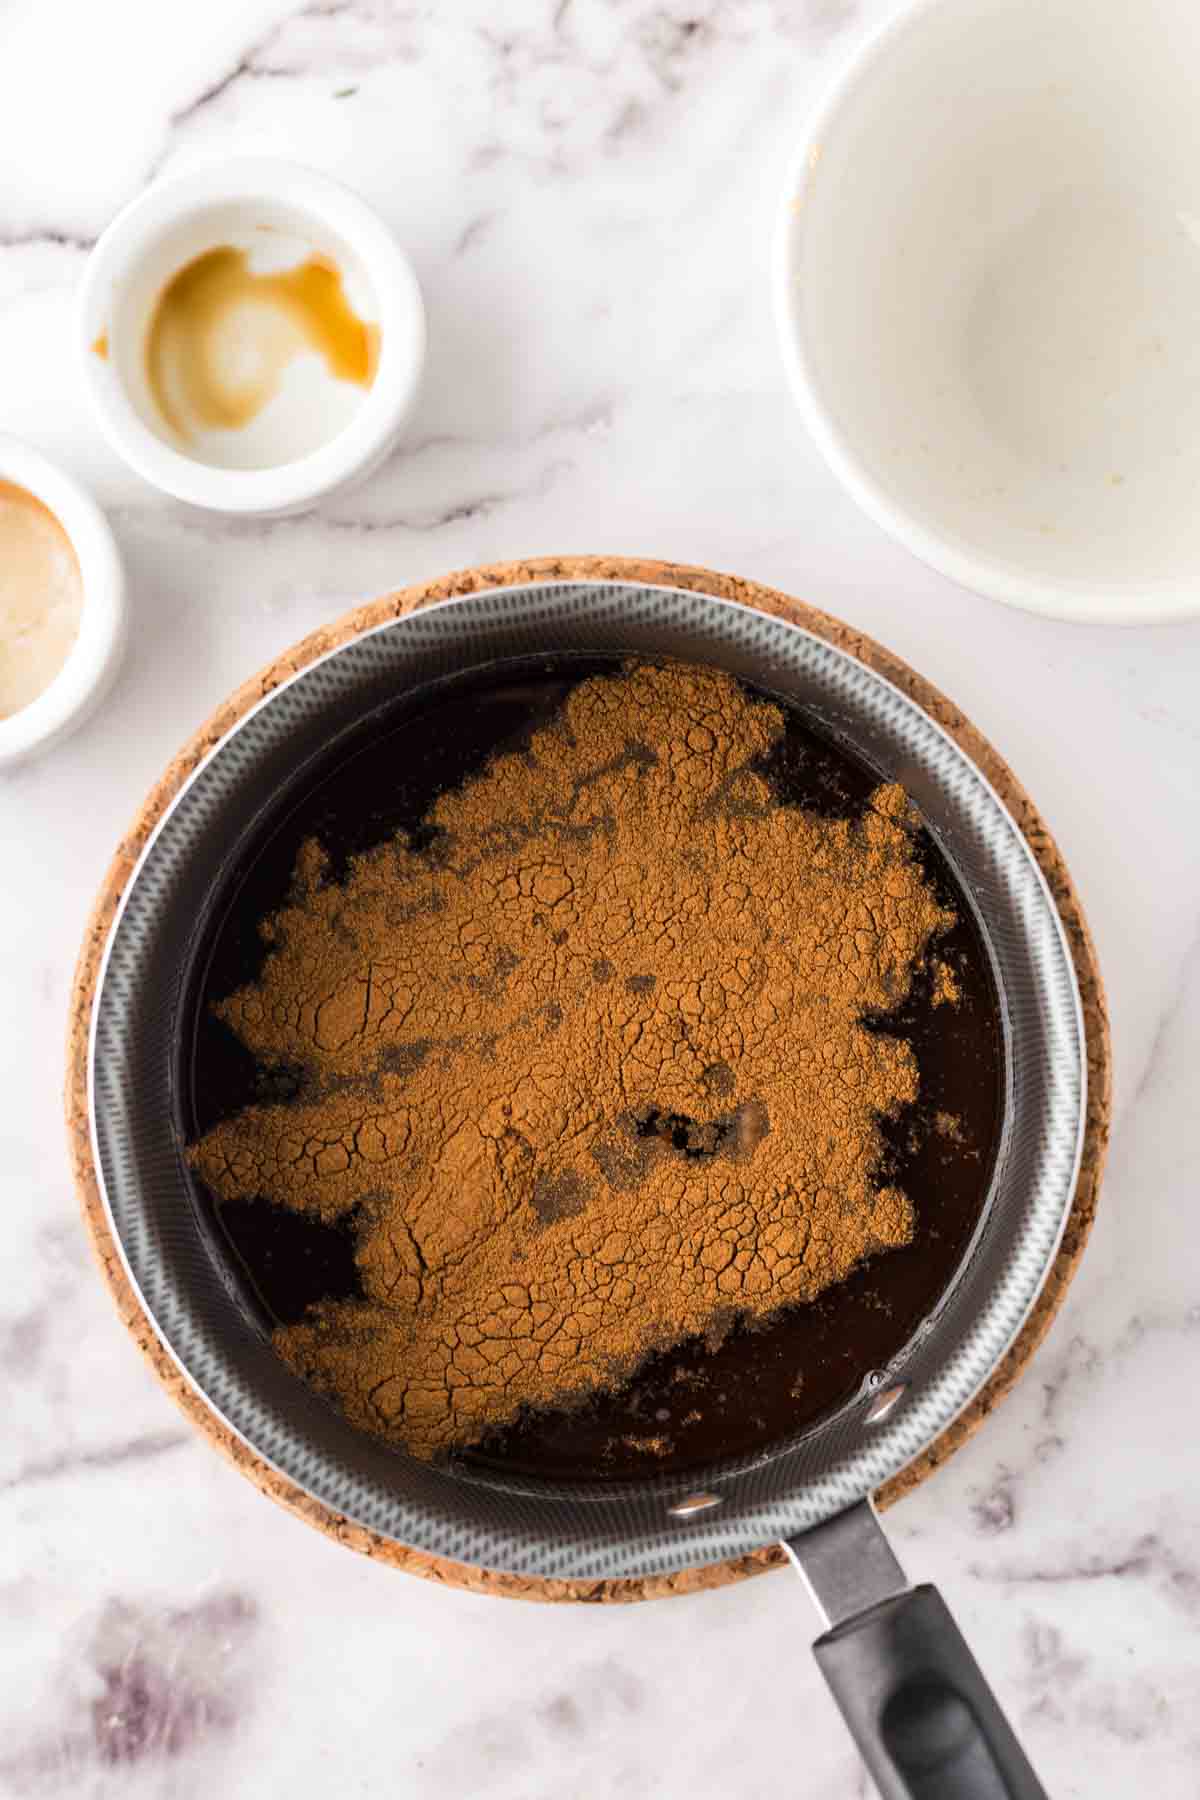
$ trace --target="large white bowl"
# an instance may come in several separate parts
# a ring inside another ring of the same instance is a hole
[[[816,113],[795,158],[777,234],[774,282],[778,321],[791,383],[812,432],[835,473],[873,518],[919,557],[967,587],[1021,607],[1074,619],[1131,622],[1200,615],[1200,3],[1196,0],[922,0],[890,22],[851,62]]]

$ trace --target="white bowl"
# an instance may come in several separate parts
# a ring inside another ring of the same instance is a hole
[[[777,318],[790,380],[813,435],[835,473],[870,515],[918,556],[968,588],[1026,608],[1074,619],[1127,622],[1186,618],[1200,613],[1200,7],[1195,0],[924,0],[889,23],[853,60],[816,113],[796,156],[777,233],[774,278]]]
[[[20,486],[40,500],[58,520],[74,549],[80,568],[82,599],[79,633],[63,664],[48,686],[24,707],[0,721],[0,766],[16,763],[49,746],[80,725],[106,693],[116,673],[125,643],[127,614],[123,569],[113,534],[100,508],[76,482],[40,453],[12,437],[0,436],[0,478]]]
[[[203,508],[243,515],[281,514],[299,510],[349,483],[364,478],[391,452],[414,402],[423,366],[426,336],[422,297],[412,266],[383,221],[358,195],[323,174],[277,158],[249,158],[206,166],[154,184],[123,210],[100,238],[86,266],[77,323],[84,378],[102,429],[117,452],[145,479],[168,494]],[[319,446],[264,467],[220,466],[174,443],[149,393],[145,360],[146,336],[156,301],[171,276],[197,256],[257,232],[278,234],[328,258],[368,300],[380,333],[380,353],[373,379],[345,424]]]

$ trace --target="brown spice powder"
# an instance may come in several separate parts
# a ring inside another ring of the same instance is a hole
[[[360,1425],[424,1456],[473,1441],[519,1414],[621,1383],[650,1350],[813,1298],[871,1254],[910,1241],[914,1214],[905,1194],[877,1183],[881,1120],[917,1096],[917,1068],[908,1045],[863,1024],[904,1001],[931,940],[954,922],[928,889],[912,847],[913,813],[900,787],[881,786],[857,824],[778,805],[755,763],[784,733],[783,714],[717,671],[669,664],[582,682],[525,753],[503,755],[430,812],[441,834],[429,852],[393,841],[355,860],[344,884],[331,883],[318,845],[304,847],[288,905],[263,928],[272,947],[260,981],[218,1010],[261,1063],[304,1065],[302,1100],[250,1108],[209,1132],[190,1154],[219,1199],[259,1196],[330,1222],[356,1208],[356,1255],[366,1299],[323,1303],[274,1337],[281,1354]]]
[[[932,972],[934,976],[931,997],[931,1003],[935,1008],[944,1004],[956,1005],[960,1002],[962,995],[961,985],[954,971],[946,962],[939,960],[934,963]]]

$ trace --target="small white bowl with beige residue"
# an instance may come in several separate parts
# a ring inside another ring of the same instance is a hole
[[[390,230],[361,198],[324,174],[278,159],[252,158],[209,166],[155,184],[124,209],[102,235],[88,263],[80,303],[79,329],[86,383],[103,430],[116,451],[146,480],[176,498],[207,509],[250,516],[295,512],[371,472],[392,451],[415,400],[426,352],[424,311],[416,275]]]
[[[15,764],[44,749],[80,724],[107,691],[118,667],[126,635],[126,603],[123,570],[113,534],[100,508],[72,479],[40,453],[13,438],[0,436],[0,766]]]

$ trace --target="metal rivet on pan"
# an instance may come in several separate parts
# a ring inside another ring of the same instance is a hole
[[[723,1496],[706,1493],[696,1493],[667,1508],[668,1512],[673,1517],[686,1518],[723,1504]]]
[[[875,1395],[865,1414],[864,1422],[869,1425],[879,1424],[888,1418],[896,1408],[906,1391],[908,1383],[901,1382],[888,1387]]]

